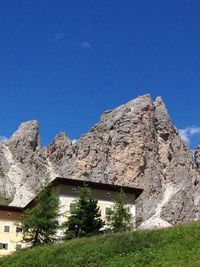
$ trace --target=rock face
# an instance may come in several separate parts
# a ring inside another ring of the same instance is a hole
[[[4,196],[13,199],[12,205],[22,206],[28,202],[35,194],[41,185],[42,179],[45,179],[48,174],[48,170],[46,164],[46,160],[45,153],[44,149],[40,148],[40,144],[38,126],[38,121],[29,121],[21,124],[19,128],[6,143],[2,144],[1,151],[3,158],[1,163],[5,162],[2,166],[2,170],[4,174],[4,180],[6,179],[8,181],[9,189],[4,191]],[[6,168],[3,167],[4,166],[6,163]]]
[[[1,187],[0,194],[13,199],[11,205],[25,205],[38,190],[43,180],[47,177],[54,178],[58,176],[90,180],[102,182],[141,187],[145,190],[137,201],[138,221],[142,222],[141,227],[167,226],[189,221],[199,218],[199,189],[200,151],[200,145],[196,150],[194,159],[187,145],[180,137],[176,129],[171,122],[163,101],[158,97],[154,103],[149,95],[145,95],[115,109],[104,113],[101,118],[99,123],[92,128],[88,133],[83,135],[74,145],[64,133],[59,134],[51,145],[41,149],[37,121],[32,121],[21,124],[19,128],[6,143],[0,143],[0,183]]]

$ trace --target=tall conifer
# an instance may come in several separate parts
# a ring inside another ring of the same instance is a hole
[[[36,199],[36,206],[26,211],[22,224],[24,235],[24,241],[30,243],[30,245],[35,246],[54,242],[56,239],[56,234],[58,227],[58,219],[59,205],[59,201],[56,196],[51,185],[47,181],[45,186]]]
[[[98,201],[93,198],[91,194],[91,191],[86,185],[80,189],[78,193],[79,199],[77,199],[69,217],[68,220],[65,225],[66,229],[65,236],[66,239],[69,239],[83,236],[96,234],[99,233],[99,232],[103,225],[103,221],[101,219],[101,215],[99,207],[97,205]]]
[[[116,232],[129,230],[131,228],[131,224],[132,220],[133,219],[129,210],[128,203],[125,193],[121,190],[119,193],[117,198],[113,206],[112,210],[110,214],[107,218],[111,228],[112,229]]]

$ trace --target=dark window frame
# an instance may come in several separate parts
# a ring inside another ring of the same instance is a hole
[[[8,250],[8,243],[0,243],[0,250]]]
[[[23,228],[21,226],[17,226],[16,229],[16,233],[22,233],[23,232]]]
[[[4,225],[4,233],[10,233],[10,229],[11,229],[10,225]],[[6,229],[7,229],[7,230],[6,231]]]
[[[110,216],[112,211],[112,208],[110,207],[105,207],[105,214],[106,216]]]
[[[75,210],[76,204],[77,203],[71,202],[70,201],[69,208],[70,212],[73,212]]]

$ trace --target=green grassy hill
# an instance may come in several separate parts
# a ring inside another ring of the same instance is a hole
[[[166,266],[170,267],[177,266],[183,267],[196,266],[200,266],[200,223],[193,223],[168,229],[152,231],[142,231],[114,234],[110,234],[101,236],[69,241],[54,245],[50,245],[32,249],[17,252],[10,256],[0,258],[0,266],[11,267],[60,267],[64,266],[69,267],[75,266],[86,267],[103,267],[107,266],[116,267],[150,266],[154,267],[159,266]]]

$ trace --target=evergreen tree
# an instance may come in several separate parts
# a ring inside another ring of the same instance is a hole
[[[24,241],[29,243],[33,246],[50,243],[54,242],[56,238],[55,239],[56,232],[58,228],[58,222],[57,217],[58,219],[59,205],[59,201],[56,196],[51,185],[46,180],[45,186],[38,196],[36,200],[36,206],[26,211],[22,224],[24,236]]]
[[[102,220],[101,219],[101,215],[99,207],[97,205],[98,201],[93,198],[91,194],[91,190],[85,185],[81,188],[80,189],[78,193],[79,198],[75,203],[74,207],[67,221],[64,225],[66,227],[65,238],[68,239],[85,236],[87,235],[91,235],[99,233],[100,230],[104,224]]]
[[[128,203],[125,193],[121,190],[119,193],[115,203],[114,203],[111,213],[110,211],[110,215],[107,216],[108,223],[113,231],[116,232],[125,231],[130,229],[131,228],[131,224],[132,218],[131,214],[129,210]]]

